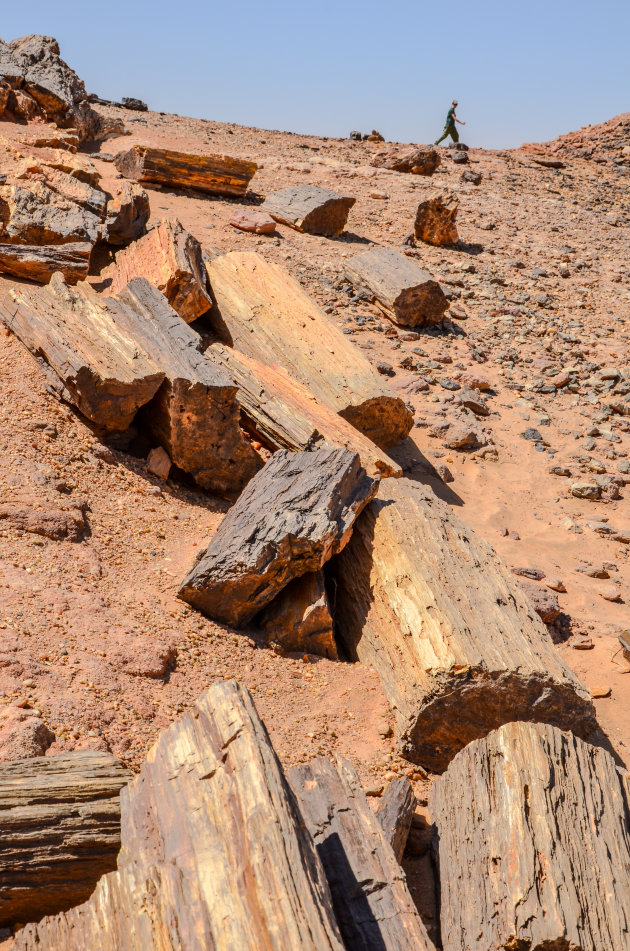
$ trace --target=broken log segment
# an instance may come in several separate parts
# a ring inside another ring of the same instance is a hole
[[[119,760],[107,753],[83,751],[0,763],[0,926],[37,921],[45,915],[63,911],[86,900],[102,875],[115,869],[120,845],[120,790],[134,776]]]
[[[395,731],[401,754],[433,771],[442,772],[462,746],[511,720],[544,721],[587,737],[596,725],[592,696],[562,660],[540,618],[534,613],[517,581],[493,548],[465,525],[429,488],[406,479],[381,481],[379,494],[357,521],[350,543],[330,568],[336,582],[336,630],[353,658],[376,667],[394,714]]]
[[[344,230],[350,210],[356,201],[355,197],[345,196],[314,185],[300,185],[284,188],[268,196],[261,207],[277,221],[293,228],[297,231],[332,237],[340,235]]]
[[[430,176],[434,173],[441,163],[441,157],[437,148],[415,148],[402,150],[398,147],[390,147],[376,153],[370,162],[371,166],[380,167],[394,171]]]
[[[216,683],[163,735],[149,753],[138,777],[122,791],[122,845],[117,871],[103,877],[87,903],[22,929],[17,934],[13,951],[58,951],[71,948],[116,951],[123,949],[177,949],[181,951],[208,949],[237,949],[241,951],[344,951],[323,868],[266,732],[248,692],[232,681]]]
[[[375,248],[348,260],[344,268],[346,277],[353,285],[356,293],[365,292],[384,312],[387,317],[400,326],[419,326],[437,323],[443,319],[449,303],[438,281],[404,255],[392,248]]]
[[[358,951],[433,951],[433,947],[407,887],[405,876],[366,798],[355,770],[347,760],[339,759],[334,766],[330,760],[319,757],[305,765],[293,768],[288,773],[288,779],[296,796],[308,830],[312,834],[329,883],[334,909],[346,947]]]
[[[376,814],[386,839],[390,844],[399,863],[402,861],[410,828],[416,805],[416,800],[410,781],[405,777],[398,777],[389,783],[383,795],[379,801]]]
[[[328,447],[308,452],[278,451],[249,483],[221,523],[207,548],[182,582],[178,596],[215,620],[238,627],[250,620],[278,594],[292,579],[317,570],[346,545],[357,515],[375,494],[378,482],[367,476],[356,453]]]
[[[24,278],[43,284],[47,283],[55,272],[61,272],[68,283],[72,284],[85,278],[88,273],[93,245],[88,242],[72,242],[58,245],[36,245],[0,244],[0,271],[20,278]]]
[[[453,192],[445,190],[432,192],[419,203],[414,224],[414,234],[416,238],[435,246],[452,247],[458,242],[456,219],[459,207],[459,200]]]
[[[382,382],[382,378],[361,353],[308,296],[299,284],[281,268],[253,252],[231,252],[205,261],[215,306],[209,315],[221,339],[238,351],[270,367],[280,366],[305,386],[322,402],[349,422],[379,447],[387,449],[406,437],[413,424],[413,415],[399,398]]]
[[[512,722],[462,749],[431,789],[429,804],[438,839],[441,892],[441,928],[444,951],[486,951],[490,949],[578,949],[582,951],[628,951],[630,947],[630,831],[628,806],[613,758],[608,752],[548,725]]]
[[[241,197],[245,195],[250,181],[259,166],[254,162],[223,155],[209,154],[200,155],[137,145],[131,149],[116,156],[115,165],[124,177],[142,183],[155,183],[174,189],[189,188],[210,194]]]
[[[323,571],[319,570],[294,579],[285,587],[263,611],[260,623],[267,636],[268,643],[288,652],[310,653],[336,660],[338,655],[333,628],[333,621],[325,588]]]

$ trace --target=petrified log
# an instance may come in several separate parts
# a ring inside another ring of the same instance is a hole
[[[309,452],[278,451],[251,481],[220,524],[208,547],[182,582],[178,596],[213,618],[235,627],[245,623],[272,600],[292,579],[316,570],[346,545],[358,514],[375,493],[378,483],[367,476],[356,453],[327,447]]]
[[[455,245],[458,240],[456,221],[459,204],[459,200],[454,193],[447,191],[436,191],[427,196],[418,206],[414,228],[415,237],[429,244],[446,247]]]
[[[31,353],[41,360],[50,382],[62,398],[76,405],[81,413],[105,431],[122,431],[128,427],[138,409],[154,397],[165,376],[144,353],[138,352],[135,340],[117,326],[108,312],[106,303],[99,307],[88,308],[80,305],[74,310],[76,299],[59,274],[55,275],[46,288],[23,287],[10,290],[0,304],[0,319],[18,338]]]
[[[310,653],[336,660],[338,656],[333,629],[333,621],[325,589],[323,572],[319,570],[299,577],[290,582],[263,611],[260,622],[270,644],[279,646],[286,651],[296,651]]]
[[[161,738],[148,755],[139,776],[122,791],[122,847],[116,872],[103,876],[87,903],[24,928],[16,935],[14,951],[57,951],[71,948],[116,951],[123,949],[177,949],[181,951],[208,949],[237,949],[241,951],[344,951],[322,866],[270,742],[247,691],[232,681],[214,684]]]
[[[441,928],[444,951],[478,951],[564,949],[574,951],[628,951],[630,947],[630,831],[628,807],[613,758],[606,751],[548,725],[513,722],[462,749],[430,791],[430,812],[438,833],[441,888]]]
[[[291,769],[287,775],[300,807],[307,827],[313,837],[331,890],[333,905],[346,948],[356,951],[430,951],[433,947],[407,887],[405,876],[366,798],[355,770],[348,761],[341,759],[334,765],[326,758],[318,758],[305,765]]]
[[[102,225],[99,213],[105,208],[105,194],[63,173],[56,172],[57,177],[64,176],[66,185],[71,185],[76,194],[68,197],[37,176],[18,181],[9,180],[0,186],[0,220],[2,224],[0,239],[3,243],[41,245],[57,245],[75,242],[87,242],[94,244],[100,236]],[[98,202],[98,210],[85,204],[91,199],[82,191],[87,189],[103,197]]]
[[[377,807],[376,815],[384,834],[385,838],[391,846],[398,861],[401,862],[405,849],[410,828],[416,805],[416,800],[410,781],[405,777],[398,777],[390,782]]]
[[[413,416],[401,399],[393,394],[357,348],[328,320],[323,312],[307,295],[298,283],[277,265],[252,252],[231,252],[206,262],[211,291],[216,305],[210,315],[218,332],[226,342],[242,353],[270,367],[280,366],[310,390],[316,397],[382,448],[388,448],[407,436],[413,424]]]
[[[266,366],[253,359],[220,344],[213,344],[205,352],[206,357],[225,369],[238,387],[237,398],[247,428],[254,432],[259,439],[272,449],[308,450],[326,445],[346,448],[359,454],[361,462],[369,476],[401,476],[402,469],[369,439],[315,396],[301,383],[280,366]]]
[[[352,258],[344,265],[345,275],[354,286],[356,292],[361,291],[366,292],[393,322],[402,326],[418,326],[441,322],[449,305],[448,301],[438,281],[408,258],[392,248],[375,248]]]
[[[105,222],[105,239],[111,245],[122,246],[136,240],[146,233],[146,225],[150,215],[150,207],[148,195],[137,183],[126,181],[114,188],[112,198],[108,201]]]
[[[115,161],[116,166],[123,176],[141,183],[147,182],[160,184],[172,188],[188,188],[216,195],[239,196],[245,195],[249,182],[257,170],[257,163],[228,156],[212,154],[200,155],[137,145],[128,151],[117,155]]]
[[[261,207],[277,221],[287,225],[298,231],[327,236],[338,236],[343,232],[350,210],[357,200],[353,197],[344,196],[330,190],[311,185],[299,185],[285,188],[268,196]]]
[[[51,756],[17,760],[0,763],[0,926],[40,920],[43,916],[63,911],[86,900],[102,875],[115,869],[120,843],[120,790],[134,776],[118,759],[106,753],[84,751]]]
[[[395,171],[430,176],[435,172],[441,162],[441,157],[437,148],[415,148],[401,152],[397,147],[379,151],[372,159],[371,166],[380,167]]]
[[[87,276],[93,245],[88,242],[73,242],[56,245],[29,245],[0,243],[0,271],[40,283],[47,283],[55,272],[61,272],[68,283],[73,284]]]
[[[212,303],[207,290],[207,279],[203,264],[199,242],[185,230],[177,219],[165,219],[157,224],[146,235],[119,252],[114,262],[101,272],[99,290],[116,295],[135,277],[145,277],[161,291],[183,320],[191,323],[208,310]]]
[[[394,712],[396,734],[402,754],[436,772],[443,771],[459,748],[512,719],[550,722],[584,737],[596,726],[591,696],[563,661],[516,580],[490,545],[465,526],[428,488],[406,479],[382,481],[379,494],[357,522],[350,542],[335,564],[337,631],[353,657],[376,667]]]

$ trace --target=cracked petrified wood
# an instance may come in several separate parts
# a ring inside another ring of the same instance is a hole
[[[453,192],[445,190],[430,193],[418,206],[414,227],[414,234],[416,238],[432,245],[449,247],[455,245],[458,240],[456,221],[459,205],[459,200]]]
[[[388,785],[378,804],[376,814],[386,839],[391,846],[398,861],[401,862],[405,849],[409,832],[416,806],[416,799],[409,779],[401,776],[391,781]]]
[[[149,753],[138,777],[122,793],[122,845],[117,871],[103,877],[89,901],[69,911],[25,927],[16,935],[14,951],[59,951],[67,949],[193,951],[212,949],[247,951],[344,951],[322,866],[263,725],[246,690],[233,681],[216,683],[163,735]]]
[[[102,875],[115,869],[120,843],[120,790],[134,776],[119,760],[107,753],[84,751],[0,763],[0,925],[38,921],[45,915],[63,911],[86,900]]]
[[[441,929],[444,951],[547,951],[629,951],[630,943],[630,833],[628,805],[613,758],[606,751],[548,725],[513,722],[462,749],[430,791],[430,812],[437,831],[441,890]]]
[[[323,448],[308,452],[278,451],[249,483],[221,523],[210,543],[182,582],[178,596],[214,619],[233,626],[242,625],[268,604],[292,579],[317,570],[346,545],[358,514],[375,493],[378,483],[366,475],[357,454],[344,449]]]
[[[277,221],[302,232],[333,237],[341,234],[345,227],[350,209],[356,203],[356,198],[347,196],[313,185],[299,185],[286,187],[268,196],[261,207]]]
[[[313,837],[329,883],[335,913],[347,949],[354,951],[433,951],[433,947],[407,887],[405,876],[366,798],[355,770],[348,761],[340,759],[334,764],[326,758],[318,758],[305,765],[290,769],[288,778],[299,803],[307,828]]]
[[[270,644],[289,652],[311,653],[337,660],[338,656],[333,627],[333,620],[325,587],[323,571],[319,570],[296,578],[287,585],[262,612],[260,624],[265,633]]]
[[[364,292],[381,308],[387,317],[400,326],[420,326],[441,322],[449,304],[438,281],[403,254],[391,248],[375,248],[349,259],[344,265],[345,275],[353,285],[356,292]]]
[[[281,268],[252,252],[230,252],[207,261],[207,270],[215,305],[210,316],[221,338],[236,350],[270,367],[279,366],[304,385],[322,402],[349,422],[381,448],[391,447],[409,434],[414,418],[400,397],[395,396],[363,355],[308,296],[299,284]]]
[[[596,726],[591,695],[562,660],[540,618],[534,613],[517,581],[492,548],[458,519],[451,509],[424,486],[406,479],[381,481],[378,496],[357,520],[351,541],[331,567],[337,584],[336,605],[337,633],[353,657],[376,668],[394,713],[395,731],[402,754],[440,773],[464,745],[512,719],[546,721],[586,737]]]
[[[116,166],[123,176],[141,183],[155,183],[171,188],[189,188],[206,193],[239,197],[245,195],[250,181],[258,168],[255,162],[223,155],[211,154],[200,155],[137,145],[128,151],[118,154],[115,161]]]

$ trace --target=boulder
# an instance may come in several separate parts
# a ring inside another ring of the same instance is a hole
[[[298,231],[332,237],[340,235],[344,230],[350,210],[357,200],[314,185],[300,185],[285,188],[268,196],[261,208],[277,221],[293,228]]]
[[[345,276],[353,284],[355,293],[363,292],[373,299],[393,322],[401,326],[417,326],[434,324],[442,321],[449,304],[438,281],[408,258],[392,248],[374,248],[348,260],[345,265]]]
[[[414,237],[432,245],[448,247],[457,244],[458,236],[456,225],[456,219],[459,206],[459,201],[455,194],[449,191],[435,191],[427,196],[419,205],[417,210],[414,228]]]
[[[434,173],[441,163],[441,158],[438,150],[432,147],[426,148],[418,148],[402,151],[396,147],[378,152],[372,159],[371,166],[380,167],[395,171],[430,176]]]

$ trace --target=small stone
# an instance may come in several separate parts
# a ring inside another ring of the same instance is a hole
[[[567,590],[562,580],[556,577],[552,576],[550,577],[546,577],[544,580],[545,585],[552,590],[558,592],[563,593]]]
[[[148,471],[152,474],[165,481],[168,479],[171,467],[171,461],[167,453],[163,447],[159,446],[154,448],[149,452],[146,465]]]
[[[258,234],[269,234],[274,232],[276,228],[276,221],[268,214],[263,212],[251,210],[241,210],[232,214],[228,222],[233,227],[238,230]]]
[[[383,792],[384,786],[381,782],[380,784],[373,784],[365,787],[365,794],[370,797],[380,797]]]
[[[584,635],[576,635],[571,641],[571,647],[576,650],[589,650],[593,649],[594,645],[592,640],[588,637]]]
[[[594,699],[602,698],[607,698],[611,696],[612,688],[609,686],[600,685],[591,688],[591,693]]]
[[[471,169],[466,169],[462,174],[461,179],[465,182],[472,184],[476,186],[480,185],[482,180],[482,173]]]
[[[468,164],[468,157],[467,152],[463,151],[455,151],[452,156],[452,159],[455,164]]]
[[[578,483],[574,483],[571,487],[571,492],[572,496],[590,501],[599,501],[601,497],[602,491],[601,487],[595,483],[580,482]]]
[[[376,368],[379,373],[390,377],[395,375],[395,371],[393,367],[389,364],[383,361],[377,361]]]
[[[538,442],[544,442],[543,437],[537,429],[530,427],[520,434],[522,438],[529,441]]]
[[[612,602],[617,602],[621,600],[621,590],[618,585],[614,584],[603,586],[598,592],[603,599]]]

